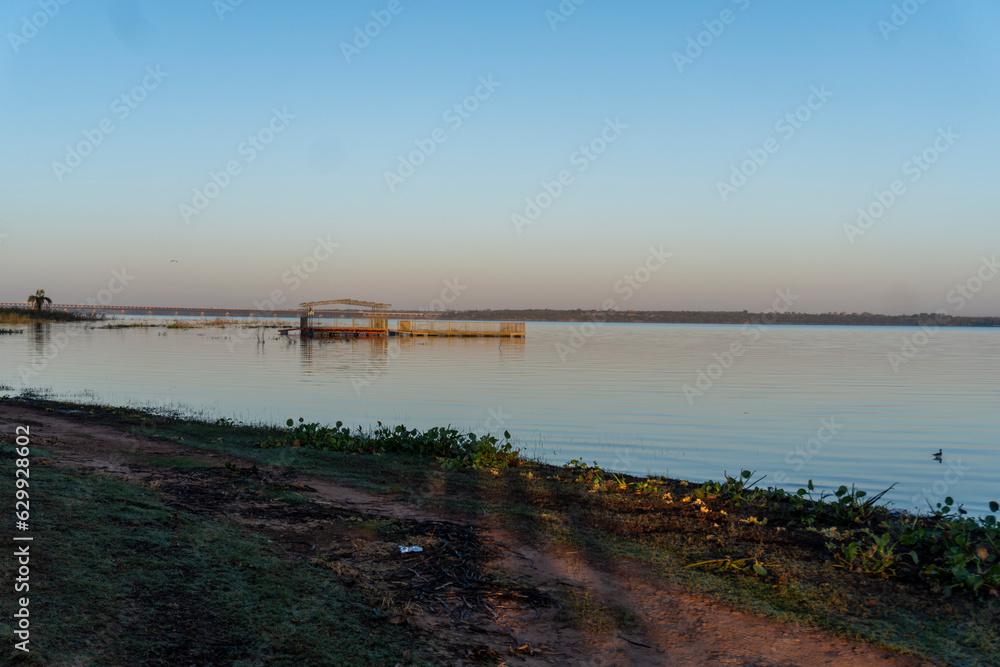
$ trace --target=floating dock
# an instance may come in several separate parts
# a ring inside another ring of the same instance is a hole
[[[403,336],[422,337],[452,337],[525,338],[525,322],[415,320],[399,320],[395,329],[390,329],[387,314],[390,308],[390,304],[360,301],[351,298],[326,301],[302,303],[303,312],[300,317],[300,327],[280,330],[281,335],[298,332],[300,336],[308,338],[375,337]],[[313,326],[312,318],[316,316],[314,307],[328,304],[343,304],[372,308],[371,317],[357,318],[345,318],[332,321],[325,321],[319,326]]]
[[[308,326],[279,330],[282,335],[298,332],[300,336],[309,338],[376,337],[402,336],[409,337],[520,338],[525,337],[525,322],[496,322],[427,320],[405,321],[398,322],[397,328],[374,328],[365,320],[358,322],[351,320],[342,321],[325,322],[320,326]]]
[[[513,338],[525,336],[525,322],[465,321],[416,320],[398,321],[397,330],[397,335],[432,337],[484,337]]]

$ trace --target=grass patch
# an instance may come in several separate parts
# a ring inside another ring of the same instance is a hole
[[[13,629],[8,616],[0,622],[6,660],[27,664],[126,665],[230,664],[235,665],[375,665],[416,664],[409,656],[415,640],[407,630],[387,625],[382,617],[312,564],[280,560],[267,541],[235,527],[169,508],[150,490],[112,478],[37,465],[31,468],[32,511],[31,584],[32,653],[28,656],[12,650]],[[0,586],[13,591],[15,565],[10,549],[3,550]],[[5,474],[0,485],[4,497],[13,497],[13,476]],[[12,457],[5,455],[5,468],[12,468]]]
[[[574,628],[596,635],[603,635],[618,630],[630,632],[641,630],[643,626],[642,619],[625,607],[602,599],[590,592],[570,592],[560,600],[563,607],[557,618]]]
[[[171,468],[184,468],[182,469],[211,467],[211,464],[185,457],[169,456],[144,456],[141,460],[150,465]]]

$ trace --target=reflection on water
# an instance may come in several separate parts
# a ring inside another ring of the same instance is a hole
[[[827,486],[855,483],[871,491],[899,482],[891,497],[901,507],[925,506],[951,494],[973,509],[983,508],[1000,487],[999,337],[994,329],[944,329],[895,373],[887,359],[914,330],[895,328],[829,327],[773,327],[753,341],[740,327],[696,325],[601,325],[592,336],[574,338],[574,324],[529,324],[527,339],[419,338],[303,340],[263,330],[264,341],[237,335],[234,329],[109,329],[45,323],[26,326],[26,335],[0,337],[0,383],[19,389],[29,387],[78,396],[88,390],[95,400],[153,405],[180,404],[243,420],[281,422],[290,417],[367,426],[379,421],[423,428],[440,425],[498,432],[509,429],[528,452],[560,463],[577,457],[612,469],[706,480],[747,467],[769,475],[766,482],[795,489],[810,479]],[[724,354],[735,343],[744,343],[746,352],[729,360]],[[700,394],[685,396],[684,385],[699,387]],[[939,448],[944,450],[941,464],[930,457]]]
[[[45,353],[44,346],[50,340],[51,323],[46,323],[36,322],[28,325],[27,333],[33,347],[34,359],[40,359],[45,358]]]

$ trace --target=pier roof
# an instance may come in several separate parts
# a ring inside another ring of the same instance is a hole
[[[300,303],[300,307],[311,309],[317,306],[339,304],[350,305],[354,306],[371,308],[380,311],[387,311],[391,308],[391,304],[364,301],[352,299],[338,299],[334,300],[329,300],[310,302],[306,302]]]

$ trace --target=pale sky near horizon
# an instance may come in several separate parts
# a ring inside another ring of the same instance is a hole
[[[0,9],[0,301],[21,300],[41,287],[58,302],[85,302],[100,293],[123,267],[130,278],[113,303],[248,307],[279,292],[285,303],[346,297],[390,302],[400,308],[426,308],[444,293],[454,308],[525,307],[638,309],[760,310],[770,307],[779,288],[798,296],[792,310],[905,313],[945,310],[952,315],[1000,315],[1000,282],[991,259],[999,254],[997,160],[1000,151],[1000,5],[983,0],[848,0],[838,3],[744,0],[693,2],[558,0],[446,3],[427,0],[274,3],[263,0],[13,0]],[[878,214],[859,223],[859,208]]]

